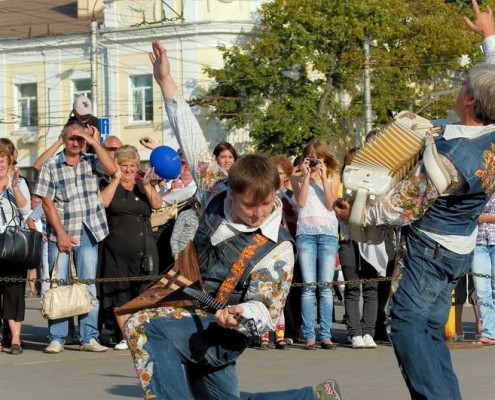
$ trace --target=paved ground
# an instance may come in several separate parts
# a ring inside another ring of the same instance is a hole
[[[98,354],[79,352],[76,346],[67,346],[63,353],[56,355],[44,355],[42,350],[46,345],[46,322],[42,319],[38,310],[39,299],[29,299],[26,319],[23,329],[23,339],[26,344],[25,353],[19,356],[0,354],[0,383],[2,399],[76,400],[101,399],[142,399],[141,391],[128,352],[111,350],[106,353]],[[342,345],[335,351],[305,351],[297,346],[285,351],[272,349],[265,351],[249,349],[244,353],[239,362],[240,387],[244,395],[260,391],[266,391],[317,384],[330,376],[339,382],[345,400],[377,399],[384,400],[397,400],[409,398],[397,366],[391,346],[381,345],[375,350],[354,350],[346,345]],[[453,350],[452,355],[465,400],[490,400],[494,398],[495,384],[493,369],[495,362],[495,346],[479,349]],[[471,308],[466,306],[464,310],[464,325],[468,340],[473,338],[474,325]],[[334,335],[343,342],[346,335],[343,324],[334,324]],[[337,319],[342,316],[343,306],[337,303],[336,310]]]

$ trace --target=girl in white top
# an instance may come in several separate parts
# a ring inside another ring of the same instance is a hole
[[[332,206],[337,197],[340,180],[338,169],[338,161],[331,153],[326,142],[321,139],[313,139],[303,150],[300,177],[293,177],[293,190],[299,209],[296,238],[298,257],[301,269],[303,282],[328,282],[333,281],[338,244],[338,222]],[[321,348],[326,349],[332,349],[337,346],[332,342],[331,329],[333,305],[333,287],[322,284],[319,288],[320,322],[320,330]],[[316,337],[314,327],[314,305],[316,285],[302,287],[302,306],[303,334],[306,340],[306,350],[316,349]]]

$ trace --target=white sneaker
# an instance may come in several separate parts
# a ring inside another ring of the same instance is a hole
[[[375,344],[374,340],[371,335],[367,334],[366,333],[363,337],[364,347],[368,349],[373,349],[377,347],[376,342]]]
[[[48,346],[44,349],[44,353],[51,354],[56,354],[61,353],[64,349],[63,345],[58,341],[56,340],[52,340]]]
[[[97,352],[106,352],[108,349],[108,347],[103,346],[99,343],[93,338],[88,343],[84,343],[80,345],[79,349],[80,351]]]
[[[117,344],[115,345],[114,349],[117,350],[126,350],[128,349],[128,345],[126,341],[127,340],[122,340]]]
[[[361,349],[365,348],[365,343],[362,336],[354,336],[351,341],[351,344],[354,349]]]

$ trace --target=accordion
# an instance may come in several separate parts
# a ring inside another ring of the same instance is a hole
[[[411,112],[403,111],[395,116],[393,122],[385,126],[370,142],[365,144],[355,155],[351,163],[344,168],[343,175],[343,182],[346,198],[353,203],[351,214],[349,220],[350,235],[352,240],[374,244],[382,242],[384,238],[384,231],[374,226],[363,226],[364,215],[366,208],[379,202],[383,196],[389,192],[399,181],[403,179],[417,162],[421,151],[424,147],[427,139],[432,137],[434,126],[430,121]]]

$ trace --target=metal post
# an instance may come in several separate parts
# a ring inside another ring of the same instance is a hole
[[[93,108],[93,114],[98,115],[98,96],[97,71],[97,52],[98,48],[97,37],[98,25],[97,21],[92,20],[90,24],[91,34],[91,50],[90,54],[91,66],[91,92]]]
[[[365,135],[372,130],[372,116],[371,93],[371,88],[370,65],[370,43],[369,39],[365,39],[363,46],[364,56],[365,60],[364,65],[364,105],[365,127]]]

